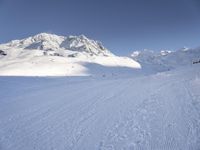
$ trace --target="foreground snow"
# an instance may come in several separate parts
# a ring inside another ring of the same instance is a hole
[[[165,149],[172,150],[198,150],[200,146],[200,70],[199,64],[192,67],[185,68],[163,73],[135,78],[96,78],[91,77],[49,78],[0,77],[0,149],[5,150],[53,150],[51,149],[66,150],[70,149],[77,150],[102,150],[139,149],[146,150],[150,149],[157,150]]]

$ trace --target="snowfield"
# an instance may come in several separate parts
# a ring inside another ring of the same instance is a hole
[[[121,78],[98,77],[73,77],[51,78],[27,77],[0,77],[0,149],[5,150],[97,150],[128,150],[132,149],[149,150],[181,150],[199,150],[200,146],[200,66],[198,64],[188,67],[180,68],[176,70],[147,76]]]
[[[112,74],[122,74],[126,75],[128,71],[129,72],[137,72],[141,67],[139,63],[130,58],[126,57],[120,57],[113,54],[100,43],[100,42],[89,39],[83,35],[77,36],[71,36],[65,37],[52,34],[44,33],[40,33],[40,34],[20,40],[15,40],[4,44],[0,44],[0,76],[84,76]],[[126,71],[124,73],[124,67]]]
[[[170,51],[155,52],[146,50],[133,52],[131,58],[117,56],[113,54],[99,42],[89,39],[83,35],[77,36],[59,36],[52,34],[42,33],[31,37],[20,40],[15,40],[5,44],[0,44],[0,150],[200,150],[200,48],[192,49],[182,49],[174,52]]]

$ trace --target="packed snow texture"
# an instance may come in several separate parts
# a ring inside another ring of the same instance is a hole
[[[0,149],[5,150],[50,150],[54,149],[63,150],[135,150],[199,150],[200,146],[200,65],[195,65],[191,67],[181,68],[171,71],[155,74],[150,76],[134,77],[127,78],[85,77],[42,78],[34,77],[0,77],[0,83]]]
[[[21,40],[17,40],[4,44],[0,44],[0,146],[0,150],[200,150],[200,144],[200,53],[200,48],[190,49],[185,48],[177,51],[167,51],[155,52],[147,50],[133,52],[131,58],[115,56],[99,42],[91,40],[84,36],[72,36],[66,37],[43,33]],[[55,76],[53,77],[3,77],[3,75],[18,76]],[[56,76],[72,76],[70,77],[54,77]]]
[[[42,33],[31,37],[20,40],[15,40],[5,44],[0,44],[0,75],[19,76],[78,76],[101,75],[107,74],[108,70],[112,70],[110,74],[116,74],[123,73],[124,75],[128,72],[132,72],[136,71],[141,68],[140,64],[133,60],[127,57],[120,57],[113,54],[103,46],[100,42],[89,39],[83,35],[77,36],[68,36],[70,37],[59,36],[52,34]]]

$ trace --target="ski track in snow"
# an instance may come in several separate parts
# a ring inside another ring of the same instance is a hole
[[[114,79],[82,77],[70,78],[33,78],[11,77],[0,77],[0,93],[1,97],[0,102],[0,149],[5,150],[78,150],[149,150],[198,150],[200,146],[200,76],[199,67],[195,67],[188,69],[161,73],[145,77],[130,78],[124,79]]]

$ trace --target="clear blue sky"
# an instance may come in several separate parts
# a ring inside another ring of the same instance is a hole
[[[99,40],[114,53],[123,55],[127,55],[134,50],[149,49],[155,50],[166,49],[177,49],[184,46],[191,47],[195,47],[200,46],[200,0],[0,0],[0,43],[6,42],[13,39],[18,39],[33,35],[42,32],[48,32],[63,35],[76,35],[83,34],[93,39]]]

